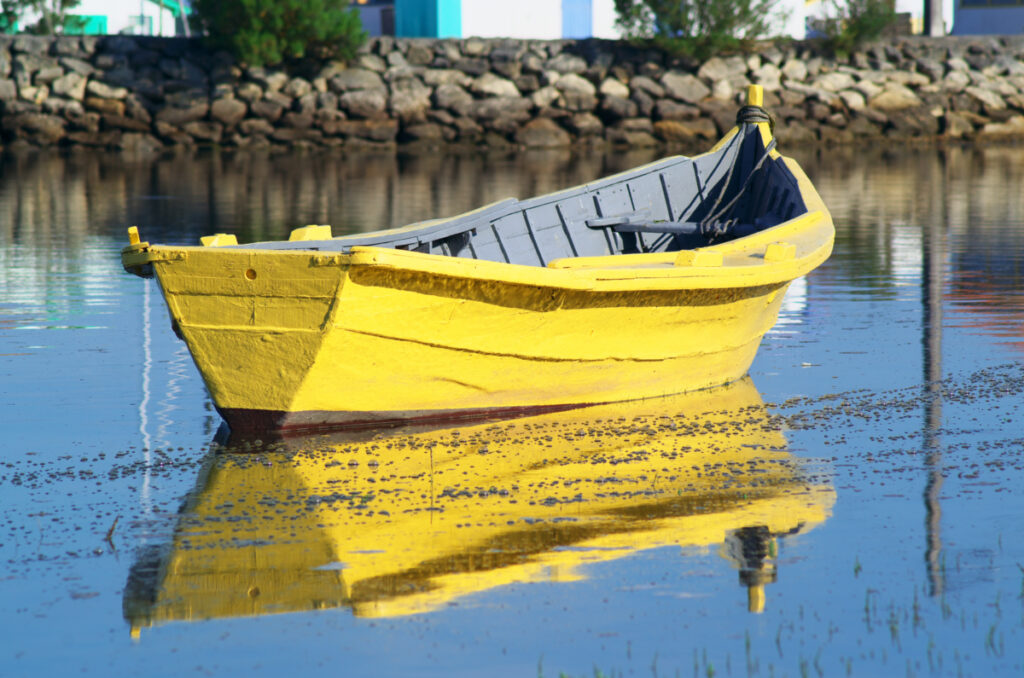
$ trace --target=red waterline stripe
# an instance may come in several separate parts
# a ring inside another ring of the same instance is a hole
[[[217,408],[231,430],[232,434],[245,435],[257,433],[275,433],[283,436],[336,431],[357,431],[378,428],[390,428],[413,424],[442,424],[479,422],[495,419],[511,419],[540,414],[566,411],[592,406],[600,403],[563,404],[451,410],[358,412],[346,411],[307,411],[293,412],[232,408]]]

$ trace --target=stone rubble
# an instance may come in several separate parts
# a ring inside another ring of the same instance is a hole
[[[210,52],[200,41],[176,38],[0,35],[0,142],[4,147],[77,146],[148,152],[174,146],[220,145],[226,147],[380,147],[456,144],[561,148],[572,144],[703,148],[730,128],[748,83],[762,84],[781,144],[847,144],[870,138],[987,140],[1024,139],[1024,36],[993,38],[903,38],[866,47],[840,62],[817,53],[812,43],[768,44],[751,54],[710,58],[702,64],[613,41],[452,40],[376,38],[369,41],[351,63],[305,61],[290,70],[243,67],[224,52]]]

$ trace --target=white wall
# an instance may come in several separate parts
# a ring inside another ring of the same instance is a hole
[[[504,37],[542,39],[559,39],[562,35],[562,8],[560,0],[518,0],[514,2],[506,2],[495,0],[462,0],[462,37]]]
[[[773,19],[769,36],[786,36],[802,41],[806,36],[806,22],[808,11],[813,5],[809,6],[805,0],[780,0],[776,6],[777,12]]]
[[[617,17],[614,6],[614,0],[592,0],[592,28],[593,36],[598,38],[613,39],[617,39],[621,37],[621,32],[615,24]]]

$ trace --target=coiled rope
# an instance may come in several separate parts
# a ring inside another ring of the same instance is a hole
[[[768,123],[770,131],[774,134],[775,124],[775,118],[764,107],[753,105],[744,105],[737,113],[736,120],[737,124],[752,123]]]

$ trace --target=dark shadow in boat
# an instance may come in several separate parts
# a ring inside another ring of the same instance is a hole
[[[753,612],[765,607],[765,585],[775,580],[779,538],[812,528],[829,516],[835,491],[788,452],[778,421],[767,412],[748,378],[728,387],[684,396],[599,407],[459,428],[421,428],[289,439],[245,454],[211,453],[167,543],[142,549],[132,567],[124,593],[124,615],[134,631],[168,622],[346,607],[359,616],[397,616],[433,611],[465,596],[512,583],[577,580],[586,577],[586,566],[655,547],[715,547],[738,573]]]

